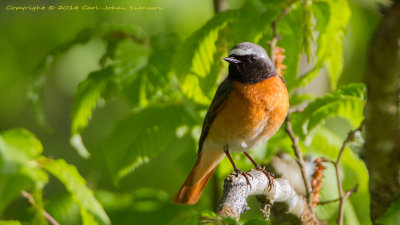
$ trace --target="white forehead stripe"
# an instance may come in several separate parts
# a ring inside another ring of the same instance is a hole
[[[246,49],[234,48],[236,49],[232,49],[229,53],[229,55],[236,55],[240,56],[249,55],[256,55],[262,58],[267,58],[266,55],[256,51],[253,49],[252,48]]]

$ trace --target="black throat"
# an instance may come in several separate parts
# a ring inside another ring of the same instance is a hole
[[[248,84],[253,84],[278,75],[272,65],[264,64],[254,64],[250,66],[238,64],[232,64],[232,62],[229,66],[229,70],[228,79]]]

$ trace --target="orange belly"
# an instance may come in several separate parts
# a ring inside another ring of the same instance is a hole
[[[230,151],[246,151],[255,147],[274,135],[283,123],[288,111],[289,106],[288,95],[286,87],[282,80],[278,77],[273,77],[254,84],[245,84],[234,81],[234,90],[227,98],[221,107],[221,109],[211,125],[207,138],[213,145],[220,146],[228,145]]]

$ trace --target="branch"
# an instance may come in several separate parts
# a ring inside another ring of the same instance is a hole
[[[358,184],[351,190],[348,191],[344,194],[341,180],[340,169],[339,167],[342,156],[345,149],[348,143],[352,142],[354,140],[354,136],[357,132],[361,131],[364,123],[363,121],[360,126],[356,129],[349,132],[344,142],[343,143],[338,155],[336,162],[331,161],[334,164],[336,173],[337,182],[339,194],[339,215],[337,221],[337,225],[342,225],[343,223],[344,208],[344,204],[346,200],[350,195],[358,190]]]
[[[335,199],[324,201],[322,201],[318,202],[318,205],[323,205],[333,203],[338,201],[341,199],[337,198],[339,199]]]
[[[275,179],[271,177],[272,186],[269,185],[269,180],[263,172],[256,170],[251,170],[248,172],[250,185],[248,185],[246,180],[242,175],[238,176],[234,173],[225,178],[223,196],[220,205],[216,213],[225,217],[239,218],[241,214],[249,209],[246,200],[251,195],[265,195],[265,198],[268,198],[271,203],[276,202],[285,202],[289,207],[288,212],[296,215],[300,218],[304,211],[305,205],[304,207],[303,197],[295,192],[295,191],[286,179],[280,178]]]
[[[346,199],[353,193],[357,192],[358,190],[359,185],[358,184],[352,189],[347,191],[344,197]],[[318,205],[323,205],[332,203],[340,201],[340,198],[336,199],[335,199],[324,201],[318,202]]]
[[[389,206],[396,197],[400,195],[400,182],[399,178],[400,170],[400,127],[399,116],[400,70],[400,1],[396,1],[386,12],[371,41],[368,67],[365,79],[367,87],[367,101],[365,107],[365,150],[363,154],[369,173],[369,181],[371,217],[373,221],[384,215]]]
[[[285,129],[291,139],[293,144],[292,146],[294,150],[295,154],[297,158],[296,162],[297,162],[300,168],[301,173],[306,191],[306,195],[307,201],[309,205],[312,205],[312,203],[311,188],[309,180],[307,178],[306,170],[304,164],[302,153],[298,144],[298,137],[296,137],[293,131],[291,122],[290,121],[290,117],[288,114],[286,121],[286,125]]]
[[[270,182],[263,172],[256,170],[251,170],[248,172],[250,186],[242,175],[231,174],[224,180],[224,187],[223,196],[216,214],[225,217],[230,217],[238,219],[242,213],[250,209],[246,201],[250,195],[258,195],[257,198],[262,204],[261,210],[264,215],[264,219],[268,220],[272,204],[281,202],[287,204],[287,212],[292,214],[296,219],[297,223],[314,225],[317,224],[325,224],[316,217],[302,195],[297,193],[290,182],[283,178],[271,178],[272,187],[270,186]]]
[[[214,10],[215,14],[220,13],[226,10],[228,7],[226,0],[213,0],[214,6]]]
[[[36,203],[32,195],[27,192],[23,190],[21,193],[24,198],[27,199],[30,204],[34,207],[36,207]],[[42,212],[43,216],[53,225],[60,225],[48,212],[43,209]]]

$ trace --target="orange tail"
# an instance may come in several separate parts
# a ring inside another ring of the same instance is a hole
[[[188,177],[174,198],[173,201],[178,204],[195,204],[199,199],[206,185],[218,164],[226,154],[222,153],[217,154],[214,152],[208,152],[202,151],[198,156],[198,158],[193,168]]]

